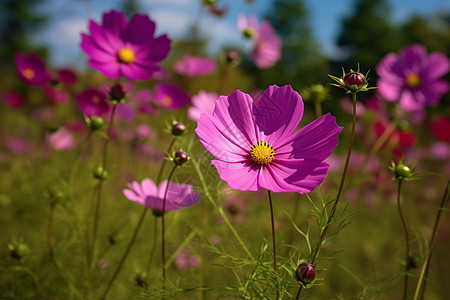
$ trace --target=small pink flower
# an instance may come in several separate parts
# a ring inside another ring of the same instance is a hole
[[[425,47],[417,44],[412,44],[400,50],[399,54],[390,53],[383,58],[376,68],[379,78],[377,86],[382,87],[376,91],[387,101],[399,101],[400,107],[406,111],[413,111],[422,110],[427,106],[433,106],[437,104],[442,96],[449,90],[449,85],[447,81],[440,78],[447,74],[450,68],[450,61],[443,53],[435,52],[428,55]]]
[[[110,109],[110,105],[107,100],[107,96],[105,92],[93,88],[89,88],[79,93],[76,97],[76,101],[78,106],[83,113],[84,114],[89,117],[94,116],[103,117],[108,113]]]
[[[191,106],[188,110],[188,115],[191,120],[196,121],[198,120],[203,112],[212,115],[218,95],[216,93],[212,92],[209,93],[204,91],[200,91],[197,95],[192,96],[192,102],[193,106]]]
[[[64,127],[60,127],[58,130],[52,133],[48,133],[47,136],[47,140],[49,144],[53,149],[58,150],[69,150],[74,148],[75,144],[74,139],[72,134],[69,130]]]
[[[178,61],[174,66],[175,72],[182,75],[190,77],[201,76],[210,74],[216,71],[217,65],[215,61],[211,59],[204,57],[185,55],[182,60]]]
[[[65,90],[59,87],[55,87],[48,85],[43,87],[44,92],[50,100],[51,101],[55,103],[66,103],[69,99],[69,93]]]
[[[20,138],[11,137],[6,139],[6,144],[10,150],[16,154],[24,155],[29,154],[32,152],[33,148],[32,146],[27,140]]]
[[[198,268],[200,265],[200,261],[198,257],[191,254],[188,250],[184,248],[179,253],[176,257],[174,261],[174,263],[178,270],[182,271],[182,272],[186,270],[187,268],[192,267]]]
[[[243,15],[239,15],[237,19],[237,25],[239,30],[245,38],[256,38],[258,34],[259,24],[255,16],[251,16],[247,17]]]
[[[20,94],[16,92],[5,92],[3,95],[3,99],[5,104],[10,107],[13,108],[21,108],[24,104],[25,101],[24,100],[21,94]]]
[[[14,59],[17,69],[17,74],[20,79],[26,83],[32,85],[43,85],[50,80],[50,75],[46,68],[44,63],[36,54],[23,55],[20,53],[15,53]]]
[[[281,50],[282,42],[280,37],[276,34],[274,29],[268,21],[264,21],[259,28],[257,37],[255,41],[255,45],[251,55],[251,57],[254,61],[256,66],[261,69],[264,69],[272,67],[278,62],[281,57]]]
[[[147,15],[134,14],[128,23],[124,13],[113,10],[103,15],[103,21],[101,25],[91,20],[89,24],[90,35],[82,33],[81,47],[89,58],[88,64],[110,78],[117,79],[123,76],[133,80],[147,80],[151,78],[152,74],[161,68],[155,64],[164,59],[168,54],[170,47],[170,41],[165,34],[155,38],[155,24]]]
[[[158,83],[155,89],[155,103],[159,106],[171,110],[175,110],[183,107],[190,102],[190,97],[184,92],[175,84]]]

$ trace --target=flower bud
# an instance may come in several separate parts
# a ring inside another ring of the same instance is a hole
[[[408,268],[409,270],[410,268],[415,269],[417,268],[421,265],[421,261],[420,256],[414,254],[409,257]]]
[[[344,77],[344,83],[348,86],[355,86],[360,87],[365,84],[365,77],[362,73],[356,72],[352,71],[354,72],[347,73]]]
[[[233,50],[229,50],[227,51],[226,52],[226,62],[229,64],[238,64],[240,61],[240,56],[238,52]]]
[[[30,251],[29,246],[23,243],[13,243],[15,242],[8,244],[8,249],[10,253],[11,257],[12,257],[15,259],[20,260],[27,256],[29,253]]]
[[[177,165],[181,165],[188,161],[189,157],[186,152],[182,151],[179,151],[175,153],[174,161]]]
[[[245,29],[242,32],[243,37],[247,39],[252,39],[255,35],[255,31],[253,29],[249,28]]]
[[[411,171],[410,167],[407,166],[402,163],[400,163],[395,167],[395,171],[394,171],[396,179],[404,179],[410,176],[411,175]]]
[[[63,199],[65,195],[64,194],[62,191],[51,191],[47,194],[50,200],[50,204],[53,205],[55,205]]]
[[[108,172],[100,166],[95,170],[93,172],[94,179],[95,178],[99,180],[105,180],[107,178],[108,174]]]
[[[95,116],[92,116],[88,123],[89,128],[93,131],[97,131],[102,129],[104,128],[106,124],[103,118]]]
[[[112,86],[108,94],[109,94],[109,99],[115,101],[119,102],[123,102],[126,95],[126,93],[123,88],[121,84],[117,83],[116,84]]]
[[[122,239],[122,235],[120,233],[116,232],[113,233],[112,233],[108,236],[108,240],[111,245],[117,244]]]
[[[316,272],[314,267],[312,264],[306,263],[301,263],[298,267],[296,271],[296,276],[297,280],[306,285],[310,283],[314,280],[316,276]]]
[[[145,272],[141,272],[137,274],[135,278],[136,284],[142,287],[146,287],[147,285],[147,276]]]
[[[184,132],[186,128],[186,127],[183,123],[179,122],[173,122],[172,127],[172,132],[171,130],[172,135],[177,136],[181,136]]]

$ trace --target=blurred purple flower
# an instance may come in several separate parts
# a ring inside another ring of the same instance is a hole
[[[6,144],[10,150],[16,154],[24,155],[29,154],[33,152],[33,148],[29,141],[26,140],[21,138],[12,137],[6,139]]]
[[[105,92],[93,88],[89,88],[79,93],[76,97],[76,101],[78,106],[83,113],[84,114],[89,117],[94,116],[102,117],[106,115],[110,109],[110,103],[106,100],[107,96]]]
[[[450,159],[450,145],[449,143],[441,142],[435,142],[430,146],[429,151],[429,157],[433,159],[442,160],[446,160]]]
[[[239,15],[237,19],[237,25],[239,30],[242,34],[244,37],[249,38],[256,38],[256,37],[258,33],[259,24],[255,16],[249,16],[247,17],[243,15]]]
[[[77,78],[76,74],[73,70],[66,68],[64,68],[57,71],[57,81],[68,85],[73,85],[77,82]]]
[[[188,250],[184,248],[179,253],[175,258],[174,263],[178,270],[180,271],[184,271],[189,267],[196,267],[196,268],[200,266],[200,261],[198,257],[191,254]]]
[[[229,96],[220,96],[216,102],[213,115],[201,114],[196,132],[205,148],[217,159],[211,162],[217,169],[221,179],[226,181],[232,189],[257,191],[261,188],[275,192],[297,192],[302,193],[311,192],[323,181],[326,176],[329,165],[324,160],[330,156],[338,141],[338,135],[343,128],[336,125],[335,118],[328,114],[322,116],[299,130],[294,132],[303,115],[303,102],[301,96],[293,90],[290,85],[280,87],[273,85],[265,91],[260,101],[256,105],[249,95],[245,94],[238,90]]]
[[[67,129],[64,127],[60,127],[58,130],[52,133],[48,133],[46,137],[49,144],[54,150],[68,150],[72,149],[76,146],[75,145],[72,133]]]
[[[383,58],[381,62],[377,65],[376,70],[380,78],[377,83],[377,86],[382,87],[378,91],[383,98],[388,101],[399,101],[402,109],[406,111],[412,111],[421,110],[428,106],[433,106],[437,104],[442,96],[449,90],[449,86],[448,82],[440,78],[446,74],[450,68],[450,64],[449,60],[443,53],[435,52],[428,55],[425,47],[417,44],[412,44],[400,50],[399,54],[390,53]]]
[[[209,58],[196,56],[185,55],[181,60],[177,61],[174,67],[176,73],[186,76],[190,77],[201,76],[205,75],[210,74],[216,71],[217,65],[215,61]]]
[[[354,113],[353,112],[353,106],[351,98],[345,97],[340,100],[340,106],[342,110],[350,114]],[[361,116],[364,114],[365,110],[365,108],[363,104],[359,102],[356,102],[356,114],[357,116]]]
[[[191,120],[196,121],[198,120],[203,112],[212,115],[212,114],[214,110],[215,103],[218,97],[217,93],[211,92],[209,93],[204,91],[200,91],[197,95],[192,96],[192,102],[193,106],[191,106],[188,110],[188,115]]]
[[[21,94],[20,94],[16,92],[5,92],[3,95],[3,99],[5,104],[10,107],[13,108],[21,108],[24,104],[25,101],[24,100]]]
[[[43,86],[43,88],[44,92],[50,100],[51,101],[55,103],[65,103],[69,100],[70,96],[68,92],[60,87],[55,87],[49,85]]]
[[[145,206],[151,209],[155,215],[159,215],[162,212],[164,195],[168,182],[167,180],[161,182],[158,187],[151,179],[147,178],[142,180],[141,184],[135,181],[128,184],[129,189],[124,189],[123,192],[126,197],[130,200]],[[166,198],[165,211],[170,211],[188,207],[196,204],[199,200],[199,194],[193,191],[193,186],[186,184],[181,184],[170,182]]]
[[[252,52],[251,57],[254,61],[256,66],[261,69],[264,69],[272,67],[276,64],[281,57],[281,50],[282,42],[280,37],[276,34],[274,29],[268,21],[264,21],[260,26],[258,30],[257,39],[256,37],[254,48]]]
[[[154,72],[161,69],[156,64],[166,57],[170,48],[170,40],[164,35],[154,38],[155,24],[147,15],[134,14],[128,23],[124,13],[113,10],[103,15],[103,19],[102,26],[91,20],[89,23],[90,36],[82,33],[81,47],[89,58],[88,64],[110,78],[117,79],[122,76],[124,76],[132,80],[148,80]]]
[[[171,110],[175,110],[183,107],[190,102],[190,97],[184,92],[175,84],[158,83],[155,89],[155,103],[159,106]]]
[[[124,102],[126,103],[121,103],[117,105],[116,110],[116,115],[117,119],[130,123],[134,121],[136,117],[135,108],[134,108],[132,103],[130,102]]]
[[[147,114],[153,114],[157,113],[157,109],[151,104],[151,102],[154,98],[154,92],[149,89],[141,89],[141,90],[134,92],[134,95],[129,97],[131,98],[136,101],[136,102],[138,106],[138,111]]]
[[[23,55],[20,53],[15,53],[14,60],[16,65],[17,71],[17,76],[23,81],[27,84],[32,85],[43,85],[50,80],[50,75],[46,68],[44,63],[36,54]]]

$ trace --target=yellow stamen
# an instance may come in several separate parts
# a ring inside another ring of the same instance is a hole
[[[172,98],[168,96],[164,96],[162,99],[162,104],[166,106],[170,106],[173,102]]]
[[[35,76],[35,72],[31,69],[28,68],[26,69],[22,72],[22,74],[26,79],[30,80],[34,78]]]
[[[421,85],[421,80],[419,76],[417,74],[413,73],[411,73],[411,74],[407,76],[406,81],[406,85],[410,88],[416,88]]]
[[[124,48],[119,51],[118,56],[119,60],[124,63],[132,63],[135,59],[135,54],[132,49],[126,48]]]
[[[250,151],[251,158],[254,162],[260,164],[264,165],[268,164],[273,160],[274,156],[274,151],[273,147],[266,142],[258,142],[258,143],[251,146],[251,153]]]

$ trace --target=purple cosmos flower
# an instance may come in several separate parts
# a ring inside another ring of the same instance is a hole
[[[46,68],[44,63],[38,56],[34,54],[24,55],[18,53],[14,55],[14,59],[17,69],[17,74],[20,79],[26,83],[32,85],[43,85],[50,80],[50,75]]]
[[[170,40],[164,35],[154,38],[155,24],[147,15],[134,14],[128,24],[124,13],[113,10],[103,15],[103,19],[102,26],[91,20],[89,24],[89,30],[91,35],[81,34],[82,38],[81,47],[85,52],[89,58],[88,64],[110,78],[117,79],[122,76],[124,76],[132,80],[146,80],[150,78],[154,72],[161,68],[155,65],[166,57],[170,48]]]
[[[155,104],[161,107],[171,110],[175,110],[184,107],[190,101],[190,97],[184,92],[175,84],[158,83],[155,89]]]
[[[299,130],[294,132],[303,115],[303,102],[301,96],[293,90],[290,85],[280,87],[273,85],[266,90],[258,103],[254,103],[251,97],[238,90],[229,96],[222,96],[217,99],[213,115],[201,114],[196,132],[205,147],[216,159],[211,162],[217,169],[221,179],[225,180],[232,189],[257,191],[261,188],[275,192],[295,192],[304,193],[313,191],[325,178],[329,165],[324,161],[332,152],[338,141],[338,135],[343,128],[337,125],[334,117],[329,114],[322,116]]]
[[[162,212],[164,195],[168,181],[166,180],[162,182],[157,186],[151,179],[147,178],[142,180],[141,184],[135,181],[128,184],[129,189],[124,189],[123,192],[126,197],[130,200],[145,206],[151,209],[155,215],[159,215]],[[170,182],[166,198],[165,211],[170,211],[188,207],[196,204],[199,200],[199,194],[193,191],[193,186],[186,184],[181,184]]]
[[[57,81],[71,86],[72,85],[74,85],[77,81],[77,77],[76,73],[72,70],[67,68],[64,68],[57,71]]]
[[[251,57],[254,61],[256,66],[261,69],[269,68],[275,65],[281,57],[281,48],[282,44],[281,39],[275,32],[275,31],[271,25],[268,21],[264,21],[259,27],[257,37],[255,41],[255,45],[251,55]]]
[[[106,93],[102,91],[92,88],[90,88],[83,91],[76,96],[76,101],[81,111],[88,117],[95,116],[101,117],[106,115],[110,109],[110,106],[106,99],[107,97]]]
[[[174,68],[176,73],[186,76],[190,77],[201,76],[213,73],[217,69],[217,65],[215,61],[211,59],[203,57],[186,55],[182,59],[175,64]]]
[[[449,59],[443,54],[438,52],[434,52],[428,55],[424,46],[416,44],[412,44],[400,50],[399,54],[390,53],[383,58],[381,62],[377,65],[376,70],[380,78],[377,83],[377,86],[382,87],[378,91],[382,97],[388,101],[399,101],[402,109],[406,111],[414,111],[423,109],[426,106],[432,106],[437,104],[442,96],[449,90],[449,85],[445,80],[439,79],[449,71],[450,67]]]
[[[196,121],[200,118],[201,113],[205,112],[206,113],[212,115],[218,95],[217,94],[213,92],[209,93],[204,91],[200,91],[198,94],[193,96],[192,98],[192,102],[193,106],[188,109],[188,115],[191,120]]]

